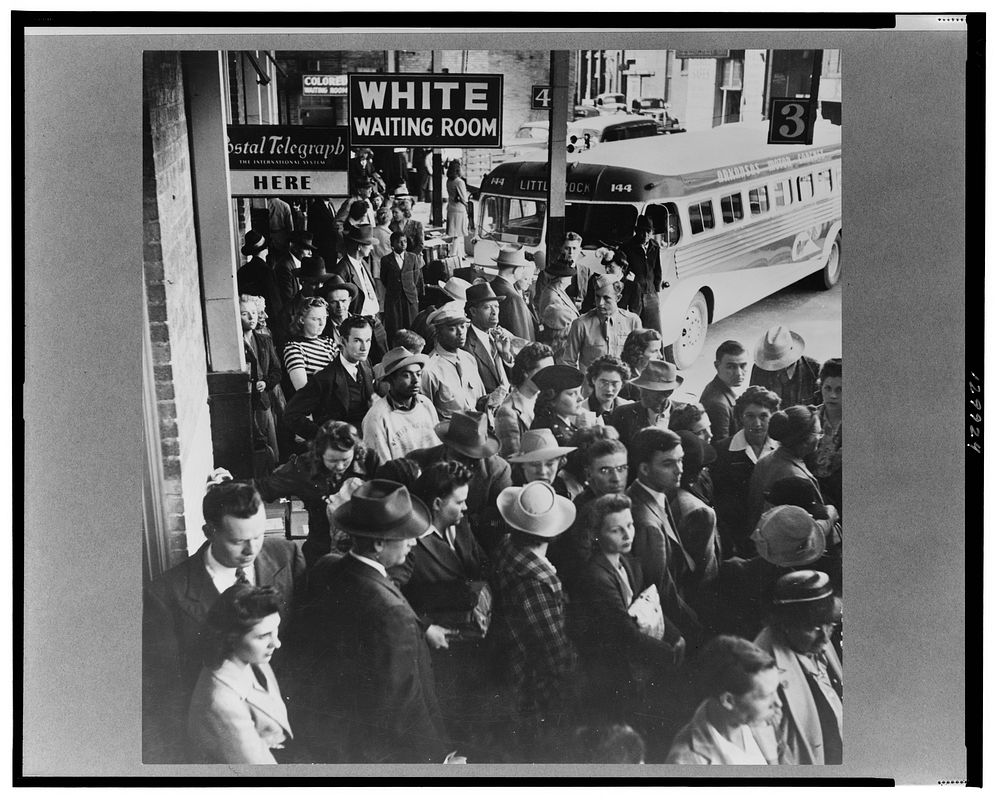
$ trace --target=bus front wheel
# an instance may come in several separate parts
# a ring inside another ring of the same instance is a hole
[[[841,258],[841,237],[839,233],[835,239],[826,263],[824,267],[819,274],[819,284],[822,289],[832,289],[840,280],[842,271]]]
[[[709,319],[707,302],[703,293],[699,291],[694,297],[685,313],[680,334],[676,340],[666,349],[667,360],[674,364],[678,369],[684,369],[692,366],[702,350],[706,341]]]

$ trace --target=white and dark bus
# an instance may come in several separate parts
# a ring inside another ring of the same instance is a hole
[[[690,366],[702,350],[709,325],[815,272],[820,287],[831,288],[841,275],[841,128],[818,120],[812,145],[767,145],[767,122],[724,125],[710,131],[612,142],[567,158],[566,228],[583,236],[583,264],[592,272],[603,271],[602,257],[631,236],[639,213],[650,219],[659,248],[663,282],[660,294],[660,328],[670,356],[679,367]],[[475,263],[487,264],[502,244],[522,245],[529,253],[544,249],[548,179],[544,153],[499,165],[482,180],[476,212]],[[543,264],[544,253],[537,254],[536,263]]]

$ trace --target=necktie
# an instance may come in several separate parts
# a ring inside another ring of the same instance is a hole
[[[633,598],[633,593],[630,587],[624,567],[619,560],[619,562],[615,570],[616,575],[619,581],[625,600],[626,607],[627,606],[631,605]]]
[[[245,571],[242,567],[236,569],[236,583],[238,584],[249,585],[250,583]]]
[[[455,550],[456,532],[454,526],[449,526],[445,532],[445,536],[446,540],[452,549]]]

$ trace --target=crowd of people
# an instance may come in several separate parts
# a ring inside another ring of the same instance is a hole
[[[581,237],[572,233],[540,272],[519,248],[502,248],[492,263],[455,270],[423,256],[423,236],[407,198],[384,206],[362,164],[353,197],[341,207],[333,238],[292,228],[284,245],[270,232],[248,230],[238,288],[258,456],[251,479],[235,480],[222,468],[211,475],[203,503],[205,543],[197,552],[147,585],[144,603],[144,745],[145,761],[229,763],[386,763],[663,762],[681,764],[838,764],[842,759],[841,571],[842,360],[814,361],[801,335],[778,323],[748,342],[726,341],[715,351],[715,375],[698,397],[669,358],[654,316],[656,247],[641,216],[633,239],[608,261],[608,272],[575,282]],[[309,516],[305,541],[266,534],[265,504],[284,498],[301,500]]]

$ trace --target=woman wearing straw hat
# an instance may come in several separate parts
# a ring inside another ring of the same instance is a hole
[[[531,750],[543,737],[544,732],[558,726],[574,710],[576,653],[567,635],[562,584],[554,569],[545,557],[549,543],[573,524],[577,512],[572,502],[558,495],[550,485],[537,480],[522,487],[509,487],[500,493],[496,504],[510,534],[500,546],[495,564],[497,594],[494,625],[498,653],[504,657],[500,665],[503,681],[512,692],[518,744]]]
[[[526,432],[521,438],[519,451],[507,459],[512,465],[512,479],[515,486],[520,486],[533,481],[542,481],[552,486],[559,495],[569,499],[569,494],[565,482],[558,474],[566,462],[566,456],[575,451],[576,447],[559,446],[551,430],[547,429],[533,429]]]
[[[352,497],[331,515],[332,524],[352,537],[351,553],[329,566],[332,556],[317,564],[315,575],[322,575],[322,586],[315,587],[317,600],[304,616],[296,640],[305,649],[300,659],[302,686],[301,704],[311,752],[319,762],[397,763],[442,762],[450,748],[441,720],[428,646],[420,620],[397,586],[388,577],[388,569],[402,565],[418,537],[428,534],[431,524],[429,510],[402,485],[387,480],[372,480],[358,488]]]
[[[770,327],[763,335],[756,347],[749,385],[761,386],[778,394],[783,408],[803,404],[809,404],[814,401],[820,368],[819,362],[804,355],[805,342],[802,336],[782,325]]]

